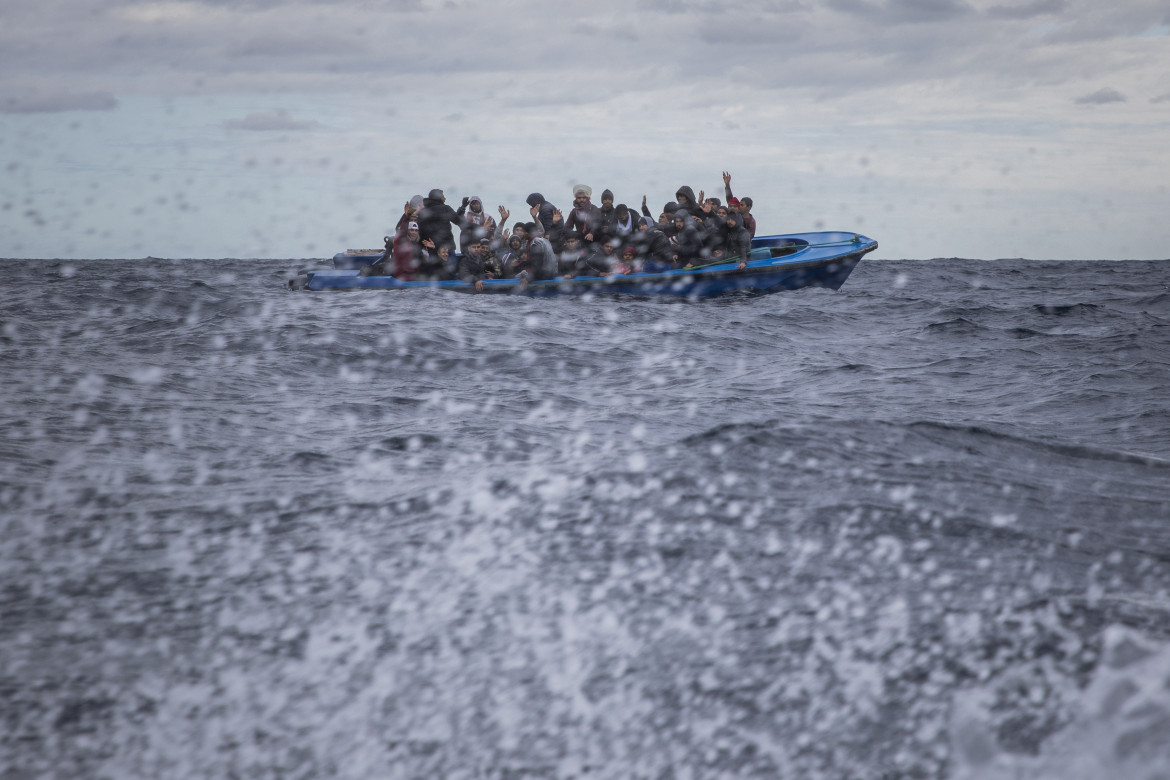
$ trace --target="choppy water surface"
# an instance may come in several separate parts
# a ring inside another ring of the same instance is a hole
[[[864,261],[839,293],[817,290],[698,303],[474,297],[433,292],[292,293],[283,286],[296,264],[276,261],[5,262],[0,354],[0,773],[7,778],[538,778],[909,777],[932,778],[1165,778],[1170,744],[1170,263]]]

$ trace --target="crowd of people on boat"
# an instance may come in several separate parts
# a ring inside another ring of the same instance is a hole
[[[386,237],[384,254],[362,273],[393,276],[402,281],[455,279],[481,286],[485,279],[539,280],[662,271],[736,261],[739,268],[745,267],[756,228],[750,197],[737,198],[732,194],[730,173],[723,172],[726,203],[701,191],[697,197],[690,186],[680,187],[655,218],[643,195],[639,213],[624,203],[615,204],[613,192],[604,189],[596,205],[591,187],[579,184],[572,189],[573,204],[567,215],[536,191],[526,198],[531,220],[505,227],[512,213],[502,205],[498,206],[499,221],[485,210],[481,197],[465,196],[457,210],[449,205],[440,188],[406,202],[394,235]]]

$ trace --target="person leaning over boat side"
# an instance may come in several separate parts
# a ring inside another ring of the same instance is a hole
[[[743,220],[743,225],[749,232],[751,238],[754,238],[756,234],[756,223],[754,218],[750,213],[753,203],[751,197],[737,198],[733,196],[730,184],[731,180],[730,172],[724,171],[723,176],[725,187],[725,193],[729,207],[734,207],[738,210]]]
[[[600,237],[595,234],[600,225],[600,209],[590,201],[592,189],[585,185],[578,185],[573,189],[574,201],[574,207],[565,221],[565,230],[577,230],[585,242],[591,243]]]
[[[424,242],[430,240],[435,246],[446,245],[453,249],[456,245],[451,225],[459,225],[462,220],[461,215],[445,203],[445,197],[442,190],[433,188],[424,200],[417,218],[421,238]]]

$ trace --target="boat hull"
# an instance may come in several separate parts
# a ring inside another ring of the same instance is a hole
[[[536,297],[599,295],[620,295],[689,298],[705,298],[733,294],[765,294],[808,287],[840,288],[862,257],[877,248],[877,241],[853,233],[823,232],[758,237],[753,240],[751,256],[745,268],[739,269],[735,261],[692,269],[681,269],[658,273],[617,274],[604,277],[580,277],[529,282],[511,279],[485,280],[480,294],[517,294]],[[402,281],[390,276],[362,276],[359,268],[350,267],[308,272],[289,283],[292,288],[309,290],[382,289],[400,290],[430,288],[460,292],[476,292],[474,284],[458,281]],[[361,256],[346,254],[345,263],[352,263]]]

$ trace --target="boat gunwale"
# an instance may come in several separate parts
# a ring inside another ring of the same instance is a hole
[[[675,269],[652,273],[642,272],[604,276],[582,276],[531,281],[518,279],[485,279],[480,292],[503,293],[542,289],[561,289],[574,292],[582,289],[603,291],[614,285],[634,287],[629,294],[640,294],[637,288],[672,287],[684,288],[705,279],[720,279],[728,277],[753,277],[781,271],[786,272],[860,258],[878,247],[877,241],[852,234],[853,240],[844,239],[819,246],[806,243],[787,255],[750,260],[744,268],[738,268],[738,259],[699,267]],[[359,289],[390,290],[434,288],[459,292],[476,292],[476,283],[457,280],[423,280],[403,281],[392,276],[360,277],[356,269],[330,269],[310,272],[310,279],[319,274],[324,278],[349,279],[387,279],[389,284],[336,285],[321,289],[346,290]],[[809,258],[805,255],[825,246],[857,247],[848,253]],[[809,233],[759,237],[761,239],[790,239]],[[759,247],[754,250],[784,247],[773,244]]]

